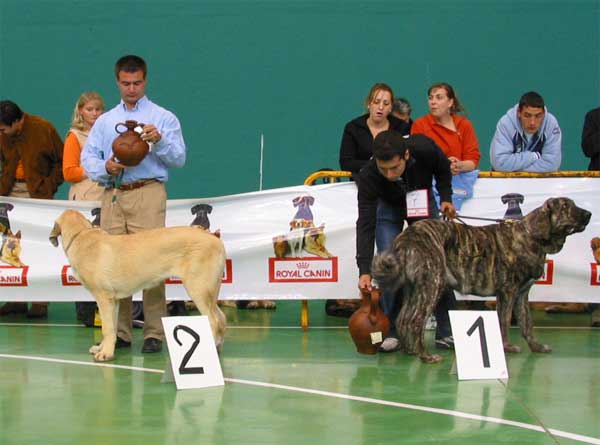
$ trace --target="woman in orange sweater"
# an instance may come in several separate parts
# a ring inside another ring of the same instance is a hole
[[[415,120],[411,129],[411,134],[423,134],[433,139],[444,152],[451,163],[451,170],[453,175],[474,170],[478,165],[481,156],[477,137],[470,121],[464,117],[456,114],[465,112],[464,108],[450,85],[446,83],[438,83],[431,86],[428,91],[428,102],[430,113]]]
[[[465,112],[464,108],[450,85],[446,83],[438,83],[431,86],[428,91],[428,102],[430,113],[414,121],[411,130],[411,134],[423,134],[434,140],[446,155],[451,164],[453,194],[452,198],[455,209],[460,210],[464,201],[472,196],[474,184],[478,176],[477,167],[481,156],[477,137],[470,121],[464,117],[456,114]]]
[[[81,94],[75,106],[73,114],[71,127],[65,141],[63,155],[63,175],[65,180],[72,183],[67,197],[71,200],[100,200],[104,189],[87,177],[83,168],[80,163],[80,156],[90,130],[96,120],[104,111],[104,105],[102,97],[98,94],[94,92],[86,92]]]
[[[88,178],[80,162],[80,156],[90,130],[96,120],[104,111],[104,104],[101,96],[94,92],[84,92],[79,98],[74,109],[71,126],[66,138],[63,151],[63,164],[62,168],[65,181],[71,182],[71,186],[68,195],[69,200],[83,200],[92,201],[101,200],[104,188]],[[77,318],[89,327],[93,327],[96,310],[96,302],[75,302]]]

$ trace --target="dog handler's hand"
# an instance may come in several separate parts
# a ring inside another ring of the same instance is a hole
[[[364,274],[359,277],[359,281],[358,286],[361,291],[366,290],[370,292],[372,291],[371,276],[368,274]]]
[[[456,210],[453,204],[449,202],[442,202],[441,205],[440,211],[442,215],[446,218],[450,220],[454,219],[456,216]]]
[[[113,176],[116,176],[120,174],[122,170],[126,168],[127,167],[123,165],[117,162],[116,162],[114,157],[112,157],[106,161],[105,166],[107,173]]]
[[[158,130],[155,126],[151,124],[148,124],[143,127],[143,133],[141,134],[141,138],[145,141],[150,143],[156,143],[160,141],[161,139],[161,135]]]

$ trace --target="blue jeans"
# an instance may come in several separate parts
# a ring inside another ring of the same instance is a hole
[[[393,241],[400,232],[401,234],[404,224],[404,218],[400,209],[390,205],[382,200],[378,201],[376,220],[375,240],[378,252],[382,252],[390,247]],[[449,321],[448,310],[454,309],[456,301],[452,289],[446,289],[442,295],[434,311],[437,324],[435,339],[439,339],[451,335],[451,330]],[[395,321],[400,311],[402,303],[402,296],[401,290],[396,293],[390,292],[384,292],[380,298],[380,303],[383,311],[388,317],[391,323],[389,336],[397,337]],[[430,218],[440,218],[439,211],[432,193],[430,193],[429,206]]]

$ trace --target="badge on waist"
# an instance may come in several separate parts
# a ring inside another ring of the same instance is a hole
[[[430,216],[429,211],[428,200],[428,193],[427,189],[421,189],[406,193],[407,218],[428,217]]]

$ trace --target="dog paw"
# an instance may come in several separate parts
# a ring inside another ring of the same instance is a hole
[[[94,344],[94,345],[90,347],[89,352],[90,353],[94,355],[98,353],[101,349],[101,348],[99,344]]]
[[[504,347],[504,351],[510,353],[519,353],[521,352],[521,348],[519,346],[511,344],[505,344]]]
[[[552,352],[552,348],[548,345],[542,344],[535,344],[530,346],[530,348],[532,352],[541,353],[548,353]]]
[[[442,356],[435,354],[430,354],[432,355],[426,354],[428,355],[421,355],[420,358],[422,362],[430,364],[434,364],[439,363],[443,360]]]
[[[110,354],[104,351],[98,351],[94,356],[94,361],[99,362],[103,362],[110,361],[114,359],[114,354]]]

